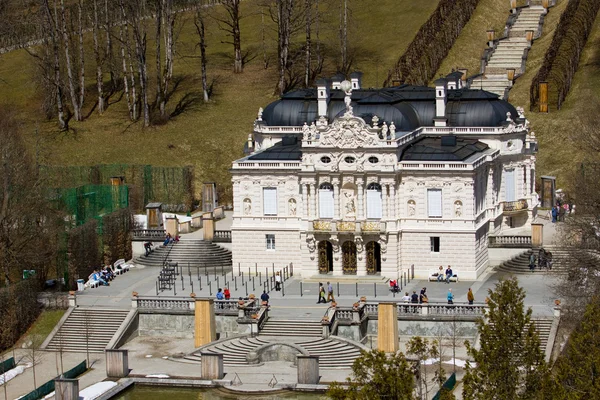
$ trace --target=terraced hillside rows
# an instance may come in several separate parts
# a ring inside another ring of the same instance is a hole
[[[134,262],[147,266],[156,267],[162,267],[165,261],[174,263],[178,263],[179,266],[186,266],[197,267],[232,266],[232,256],[230,251],[213,243],[201,240],[192,240],[182,239],[177,243],[166,246],[159,246],[152,252],[148,256],[142,255],[136,258]]]

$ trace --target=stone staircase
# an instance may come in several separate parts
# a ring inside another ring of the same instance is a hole
[[[544,249],[552,253],[553,266],[551,271],[536,269],[534,273],[542,273],[565,274],[569,273],[569,261],[572,260],[572,250],[557,246],[544,246]],[[529,274],[533,273],[529,269],[529,257],[531,253],[535,254],[537,261],[538,249],[528,250],[516,256],[511,259],[500,264],[495,270],[509,272],[515,274]],[[586,250],[578,250],[577,258],[578,262],[600,263],[600,258],[596,255],[584,251]]]
[[[101,308],[83,308],[79,307],[73,309],[71,313],[43,348],[50,351],[76,352],[86,352],[86,347],[91,352],[98,352],[102,353],[107,345],[113,337],[129,313],[129,310],[113,310]]]
[[[165,246],[159,246],[147,256],[143,255],[136,258],[134,262],[147,266],[154,267],[162,267],[166,256],[168,255],[167,260],[178,263],[181,267],[189,265],[193,267],[218,266],[232,266],[232,256],[230,251],[211,242],[200,240],[183,239],[176,243]]]
[[[533,39],[539,37],[538,31],[541,23],[543,23],[543,18],[547,11],[543,6],[534,4],[531,1],[531,5],[525,7],[519,8],[518,14],[513,24],[508,28],[508,36],[499,40],[488,59],[482,74],[471,80],[470,87],[473,89],[482,89],[497,94],[500,98],[507,99],[507,94],[512,86],[513,81],[508,79],[507,69],[515,69],[515,75],[513,79],[525,72],[524,69],[524,60],[532,43],[526,39],[527,31],[533,31],[534,34]]]
[[[322,334],[322,327],[320,321],[304,320],[291,320],[279,319],[270,317],[266,322],[260,332],[260,336],[289,337],[320,337]]]
[[[184,357],[184,359],[194,362],[201,362],[201,352],[223,354],[224,365],[229,366],[238,366],[249,365],[247,358],[248,353],[255,351],[260,346],[271,344],[292,344],[306,350],[311,355],[319,356],[319,364],[320,368],[350,368],[356,358],[360,356],[361,347],[346,341],[342,341],[335,338],[330,338],[326,339],[319,337],[298,337],[294,338],[290,337],[281,338],[273,337],[267,337],[262,335],[258,337],[247,337],[230,339],[211,344],[204,348]]]

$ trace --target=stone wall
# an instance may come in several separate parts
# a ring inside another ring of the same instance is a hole
[[[260,269],[261,267],[264,275],[264,268],[269,266],[269,270],[274,262],[276,270],[282,269],[291,262],[294,264],[294,272],[300,271],[295,268],[301,266],[300,243],[300,235],[299,231],[283,230],[276,225],[272,227],[263,227],[257,226],[253,228],[245,229],[232,229],[233,259],[233,266],[240,264],[242,268],[250,266],[253,268],[256,262]],[[266,249],[266,234],[271,234],[275,235],[275,250]]]
[[[139,336],[168,336],[174,338],[194,338],[194,314],[159,314],[153,313],[151,314],[139,314],[139,326],[138,330]],[[244,333],[250,333],[250,325],[238,325],[236,316],[227,316],[217,315],[215,318],[217,335],[220,337],[228,337]]]

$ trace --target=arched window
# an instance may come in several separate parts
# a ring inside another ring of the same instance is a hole
[[[381,186],[377,183],[372,183],[367,186],[367,219],[382,219],[382,190]]]
[[[322,183],[319,188],[319,218],[334,218],[334,197],[333,186],[329,183]]]

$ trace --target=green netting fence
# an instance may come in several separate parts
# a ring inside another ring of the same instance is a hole
[[[0,374],[2,374],[14,368],[15,368],[15,361],[13,356],[2,362],[0,362]]]
[[[123,178],[123,183],[129,187],[130,205],[134,211],[139,212],[143,210],[145,205],[151,202],[163,202],[163,210],[175,212],[183,212],[190,211],[194,197],[194,171],[192,166],[174,167],[164,167],[148,165],[120,164],[102,164],[90,166],[40,166],[40,174],[47,187],[58,188],[67,188],[91,185],[110,185],[113,178]]]
[[[451,392],[454,388],[456,384],[456,377],[455,373],[452,373],[450,377],[446,380],[442,387],[442,389],[436,393],[436,394],[433,398],[433,400],[439,400],[443,391],[446,390]]]
[[[55,391],[55,383],[53,379],[45,383],[26,395],[20,398],[20,400],[36,400],[45,396]],[[63,373],[62,378],[73,379],[84,373],[87,369],[86,361],[82,361],[82,362],[70,370]],[[56,379],[61,377],[57,377]]]

